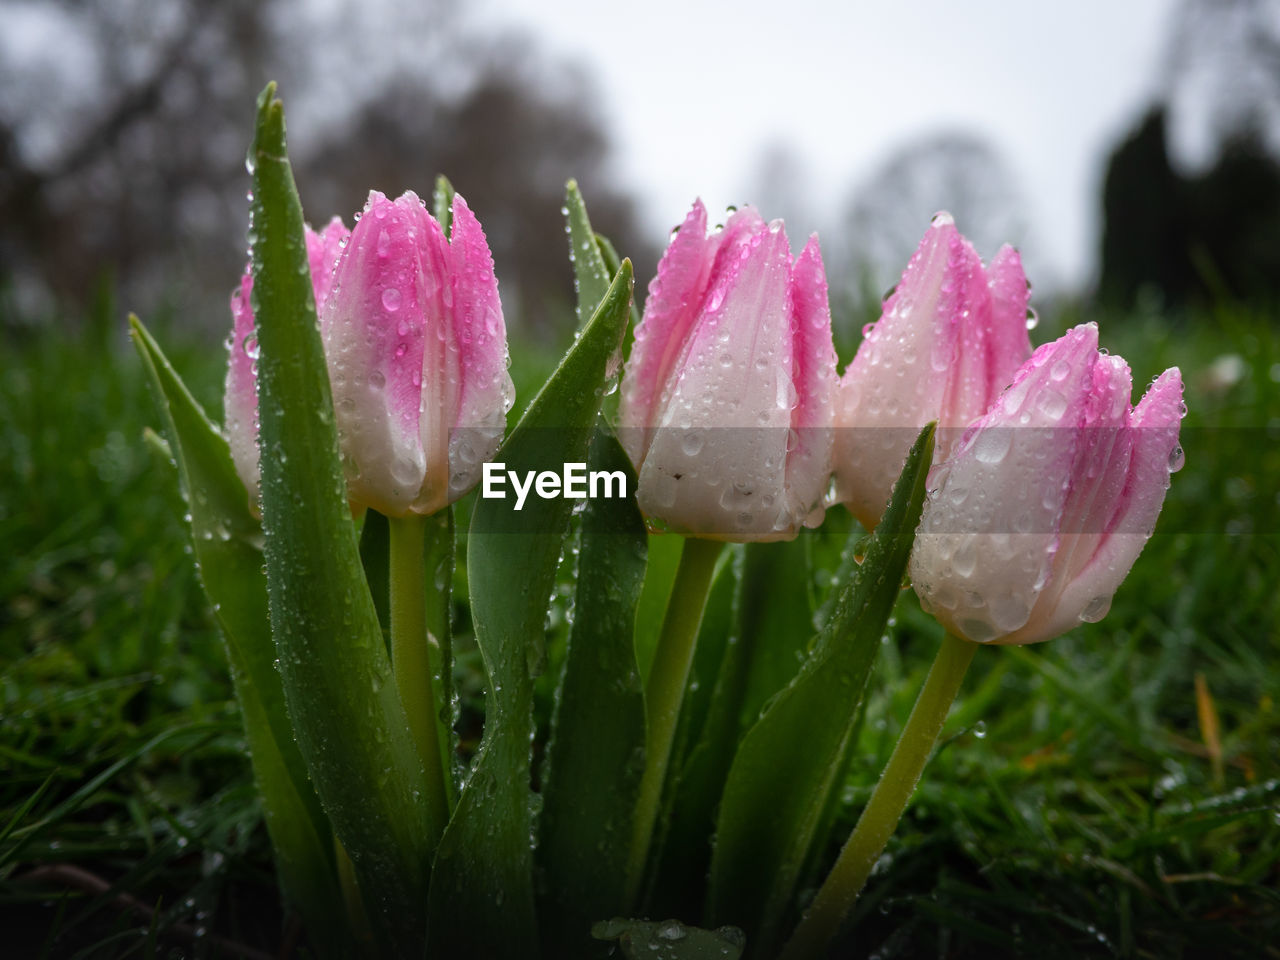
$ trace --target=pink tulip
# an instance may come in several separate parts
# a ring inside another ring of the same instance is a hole
[[[321,321],[343,459],[351,502],[370,506],[388,515],[429,514],[455,501],[479,481],[482,462],[492,458],[502,438],[515,391],[508,373],[506,335],[492,259],[482,229],[461,196],[454,196],[451,242],[415,194],[408,192],[393,201],[373,191],[338,265]]]
[[[835,459],[838,495],[868,530],[877,524],[916,435],[929,421],[938,421],[936,459],[945,458],[965,426],[985,412],[1031,353],[1026,323],[1029,289],[1017,251],[1005,245],[986,268],[947,213],[936,216],[893,293],[885,300],[881,320],[864,330],[865,338],[838,387]]]
[[[256,363],[257,351],[251,300],[253,281],[248,265],[239,286],[231,296],[233,331],[228,343],[229,359],[224,398],[225,430],[237,472],[255,502],[260,479],[258,444],[258,408],[256,390]],[[339,217],[335,217],[318,234],[308,225],[305,229],[309,264],[318,316],[322,314],[332,283],[334,271],[349,232]]]
[[[1112,596],[1152,533],[1172,473],[1182,466],[1178,435],[1184,410],[1180,372],[1174,367],[1158,377],[1138,405],[1130,409],[1131,375],[1123,359],[1099,353],[1097,327],[1086,323],[1036,351],[988,413],[970,426],[950,457],[935,468],[909,569],[922,606],[954,633],[974,641],[1019,644],[1051,639],[1083,621],[1096,622],[1108,611]]]
[[[793,262],[781,220],[767,225],[751,207],[734,212],[723,229],[708,233],[705,207],[697,201],[664,255],[654,279],[623,380],[619,435],[638,471],[638,498],[642,511],[680,533],[735,542],[793,538],[802,523],[821,521],[821,496],[830,474],[831,394],[836,380],[826,282],[816,235]]]

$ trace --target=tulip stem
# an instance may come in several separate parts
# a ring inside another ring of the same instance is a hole
[[[781,954],[780,960],[802,960],[820,955],[831,939],[836,936],[897,825],[921,775],[978,645],[947,633],[923,687],[880,780],[831,871]]]
[[[682,703],[693,659],[695,645],[716,563],[723,546],[722,542],[688,537],[684,542],[679,565],[667,606],[645,691],[646,721],[645,763],[637,799],[627,876],[626,899],[629,909],[633,909],[642,883]]]
[[[425,591],[428,587],[424,553],[426,518],[412,514],[401,518],[389,517],[390,546],[389,551],[391,642],[394,677],[410,730],[426,771],[426,801],[430,842],[433,850],[449,817],[443,762],[437,730],[438,715],[433,692],[433,669],[426,615]]]

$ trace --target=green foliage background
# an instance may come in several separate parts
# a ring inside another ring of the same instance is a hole
[[[1041,340],[1082,319],[1099,319],[1104,345],[1131,361],[1138,390],[1170,363],[1181,365],[1187,382],[1186,467],[1176,476],[1155,535],[1103,621],[1038,647],[980,651],[921,789],[859,905],[856,931],[836,956],[1276,956],[1280,933],[1280,504],[1280,333],[1271,312],[1224,306],[1172,328],[1158,318],[1059,311],[1036,332]],[[12,956],[231,956],[228,940],[271,954],[296,931],[280,916],[271,864],[219,638],[195,579],[172,465],[144,431],[161,426],[117,310],[105,300],[72,331],[39,318],[0,316],[0,919]],[[878,660],[833,835],[844,838],[890,750],[936,648],[938,629],[905,590]],[[219,411],[224,355],[170,319],[152,328],[206,409]],[[460,560],[454,614],[463,750],[476,746],[483,677],[466,607],[465,563]],[[573,554],[567,551],[548,622],[548,667],[536,687],[539,763],[552,710],[551,695],[570,623]],[[796,603],[817,609],[829,595],[850,521],[836,509],[823,530],[804,538],[814,574]],[[520,407],[533,396],[567,343],[520,342],[512,350]],[[1221,727],[1221,778],[1197,712],[1195,675],[1202,674]]]

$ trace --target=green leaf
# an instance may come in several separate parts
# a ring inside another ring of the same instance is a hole
[[[570,242],[570,258],[574,265],[575,285],[577,292],[577,316],[579,330],[583,327],[602,301],[610,285],[610,278],[616,274],[616,269],[608,270],[605,260],[589,221],[585,205],[576,181],[571,179],[566,186],[566,202],[565,211]]]
[[[797,674],[813,630],[809,597],[810,566],[808,562],[810,531],[803,531],[798,538],[787,542],[745,544],[739,575],[728,584],[734,592],[731,604],[723,604],[726,622],[711,625],[705,618],[699,641],[698,658],[714,650],[715,665],[694,664],[700,690],[687,696],[684,712],[697,721],[680,770],[666,836],[650,909],[659,914],[701,909],[717,810],[734,754],[744,731],[758,719],[762,706]],[[713,602],[709,602],[708,614],[713,616]]]
[[[452,212],[452,205],[455,191],[450,181],[443,175],[437,175],[433,191],[433,206],[434,216],[444,232],[446,239],[451,238]]]
[[[595,238],[598,249],[603,261],[608,275],[612,276],[617,270],[620,264],[620,257],[616,249],[610,240],[602,234],[596,233]],[[631,325],[629,329],[629,335],[633,333],[636,326],[640,323],[641,315],[638,307],[633,299],[630,312]],[[624,343],[624,351],[628,350],[628,345]]]
[[[722,927],[714,931],[691,927],[674,920],[658,921],[614,919],[597,923],[592,929],[592,936],[600,940],[617,941],[626,960],[739,960],[745,942],[742,931],[733,927]]]
[[[924,496],[925,480],[932,456],[934,428],[930,424],[916,440],[882,521],[866,547],[865,559],[842,592],[834,612],[799,675],[769,705],[761,718],[746,734],[733,761],[724,790],[712,860],[708,906],[712,922],[735,922],[748,932],[755,958],[771,957],[792,908],[796,884],[818,834],[829,798],[837,789],[861,697],[905,571]]]
[[[431,848],[430,839],[441,827],[426,822],[425,779],[391,672],[380,624],[362,568],[339,457],[329,380],[317,322],[300,205],[286,153],[283,108],[271,84],[259,99],[256,136],[249,160],[254,177],[251,230],[259,375],[261,472],[266,567],[271,623],[289,712],[310,776],[340,842],[351,858],[372,924],[386,954],[409,956],[421,953]]]
[[[539,906],[546,956],[603,956],[607,948],[590,938],[591,922],[616,910],[623,899],[632,817],[643,765],[645,726],[644,699],[632,641],[636,605],[644,575],[647,538],[645,523],[633,497],[588,500],[582,519],[575,610],[546,760],[538,858],[546,889]],[[630,491],[635,489],[635,476],[625,453],[611,433],[597,428],[588,460],[588,470],[623,471]]]
[[[177,466],[188,504],[195,557],[204,589],[225,638],[235,692],[244,720],[254,774],[262,800],[265,821],[277,855],[281,881],[287,898],[298,905],[320,951],[329,956],[344,956],[348,943],[342,921],[341,894],[334,875],[330,826],[312,788],[287,715],[270,632],[259,522],[251,515],[247,491],[236,473],[226,440],[206,416],[139,319],[130,317],[132,336],[166,423],[167,446]]]
[[[739,649],[735,651],[744,661],[745,674],[738,711],[740,730],[746,729],[758,719],[765,704],[798,674],[814,632],[813,612],[809,602],[810,570],[808,541],[813,537],[806,529],[796,539],[783,543],[755,543],[747,546],[737,607]]]
[[[647,565],[645,579],[638,605],[635,638],[637,658],[642,678],[646,680],[651,667],[666,610],[667,602],[673,588],[683,548],[684,538],[675,534],[657,533],[649,536]]]
[[[546,609],[573,503],[563,498],[542,499],[533,493],[516,512],[514,496],[477,500],[466,551],[474,630],[487,673],[485,730],[472,773],[439,847],[431,885],[429,943],[431,954],[446,957],[527,958],[536,951],[531,835],[530,745],[533,695],[531,668],[542,661]],[[626,326],[632,286],[631,265],[625,260],[598,309],[495,457],[509,471],[560,471],[566,462],[584,462],[614,354]]]

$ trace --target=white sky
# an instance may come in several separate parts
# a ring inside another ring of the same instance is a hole
[[[597,0],[471,0],[467,20],[524,27],[554,51],[580,60],[596,74],[622,161],[620,172],[637,190],[654,230],[677,224],[697,194],[713,208],[743,201],[762,147],[781,138],[795,146],[813,177],[810,204],[819,211],[845,205],[851,189],[904,140],[944,128],[967,128],[987,139],[1006,160],[1027,207],[1020,218],[1030,226],[1023,252],[1052,276],[1032,277],[1040,289],[1089,281],[1096,264],[1099,188],[1105,154],[1147,106],[1157,86],[1172,0],[1080,0],[1056,4],[1038,0],[873,0],[710,3],[703,0],[647,0],[626,4]],[[788,233],[797,238],[826,223],[789,225]]]

